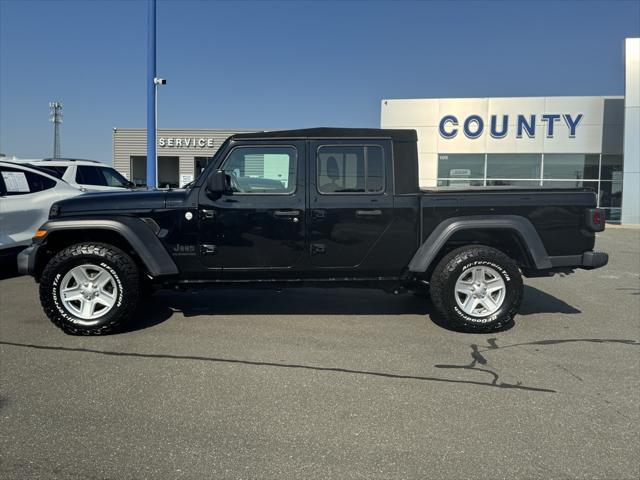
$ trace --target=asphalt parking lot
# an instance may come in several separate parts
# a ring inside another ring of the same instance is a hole
[[[608,267],[571,276],[527,280],[523,308],[514,328],[492,335],[470,335],[445,330],[432,317],[430,303],[411,295],[394,297],[374,290],[203,291],[195,293],[159,292],[144,304],[129,332],[105,337],[70,337],[53,327],[41,311],[34,282],[25,276],[0,281],[0,477],[4,479],[145,479],[149,478],[284,479],[312,478],[529,479],[575,478],[634,479],[640,477],[640,230],[610,229],[599,236],[597,248],[612,254]]]

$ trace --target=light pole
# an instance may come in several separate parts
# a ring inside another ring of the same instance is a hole
[[[152,189],[157,187],[157,166],[156,143],[157,106],[156,61],[156,0],[148,0],[148,41],[147,64],[147,160],[146,164],[147,188]]]

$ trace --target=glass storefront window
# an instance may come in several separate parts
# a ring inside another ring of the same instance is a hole
[[[621,207],[622,191],[622,181],[601,181],[600,183],[599,206],[604,208],[609,207]]]
[[[204,171],[212,159],[214,157],[194,157],[194,178],[198,178],[200,174]]]
[[[169,156],[159,156],[157,159],[157,184],[158,188],[179,188],[179,157]]]
[[[485,184],[483,180],[454,179],[439,179],[437,183],[438,187],[481,187]]]
[[[553,181],[546,180],[543,183],[543,188],[589,188],[596,192],[598,191],[598,181],[567,180]]]
[[[136,187],[144,187],[147,185],[146,176],[146,156],[130,156],[130,179]]]
[[[542,156],[539,154],[487,154],[487,179],[531,179],[540,178]]]
[[[601,180],[615,180],[622,181],[623,163],[623,155],[602,155]]]
[[[623,155],[575,154],[545,154],[543,163],[541,154],[439,154],[437,186],[442,187],[511,187],[559,189],[582,188],[590,189],[598,194],[598,206],[605,209],[608,221],[619,222],[621,214],[623,164]]]
[[[502,179],[500,180],[487,180],[486,186],[502,186],[523,187],[540,187],[540,182],[536,180],[506,180]]]
[[[544,170],[543,175],[545,179],[597,179],[599,172],[599,155],[595,154],[545,154],[544,159]]]
[[[440,154],[438,157],[438,178],[454,178],[469,179],[473,178],[482,180],[484,176],[484,172],[485,154]]]
[[[605,217],[607,222],[612,221],[610,222],[615,222],[619,223],[621,219],[621,209],[619,208],[606,208],[605,211]]]

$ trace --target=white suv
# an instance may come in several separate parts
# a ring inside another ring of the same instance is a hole
[[[61,179],[71,185],[86,191],[119,191],[134,188],[134,184],[129,181],[113,168],[109,165],[97,161],[91,160],[64,158],[55,159],[49,158],[38,160],[26,160],[31,167]]]
[[[29,245],[33,236],[38,228],[47,220],[51,205],[55,202],[82,194],[81,190],[68,184],[64,181],[21,163],[17,163],[0,161],[0,258],[17,253],[21,249]]]

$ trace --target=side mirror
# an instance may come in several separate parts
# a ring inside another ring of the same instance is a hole
[[[206,182],[206,191],[208,196],[213,199],[218,199],[225,193],[226,189],[226,176],[223,170],[216,170],[209,175]]]

